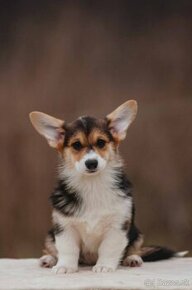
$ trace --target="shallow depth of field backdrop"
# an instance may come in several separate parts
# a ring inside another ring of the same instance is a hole
[[[129,129],[127,138],[120,148],[125,160],[126,170],[134,186],[134,195],[137,208],[136,220],[139,227],[145,234],[147,244],[163,244],[179,250],[190,249],[192,244],[192,132],[191,128],[192,112],[192,1],[149,0],[135,1],[60,1],[56,0],[38,1],[0,1],[0,189],[0,257],[36,257],[40,255],[46,233],[50,226],[51,210],[48,198],[54,186],[57,159],[54,150],[48,147],[47,143],[31,126],[28,117],[29,111],[38,110],[71,121],[81,115],[89,114],[100,118],[128,99],[135,98],[139,105],[138,117]]]

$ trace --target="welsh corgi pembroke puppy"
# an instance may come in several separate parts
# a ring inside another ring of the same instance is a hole
[[[137,113],[137,102],[132,99],[123,104],[103,119],[99,119],[87,116],[80,117],[71,123],[61,120],[40,112],[30,112],[30,119],[36,130],[47,139],[49,145],[57,150],[59,157],[59,171],[57,185],[50,198],[53,207],[52,218],[53,225],[47,236],[45,243],[45,255],[40,258],[40,265],[44,267],[52,267],[56,273],[70,273],[78,271],[78,264],[93,265],[93,272],[108,272],[115,271],[119,264],[126,266],[139,266],[145,261],[153,261],[170,258],[174,256],[183,256],[185,252],[177,253],[169,249],[157,246],[143,247],[143,235],[134,224],[134,218],[135,210],[132,195],[132,186],[125,174],[122,160],[119,154],[118,149],[120,142],[125,139],[128,128],[135,118]]]

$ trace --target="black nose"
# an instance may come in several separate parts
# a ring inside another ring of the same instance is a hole
[[[96,169],[98,165],[98,161],[95,159],[89,159],[85,161],[85,163],[86,167],[90,170],[95,170]]]

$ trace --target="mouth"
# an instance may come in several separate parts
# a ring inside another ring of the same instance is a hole
[[[92,169],[90,170],[86,170],[86,174],[90,175],[98,172],[98,170],[96,169]]]

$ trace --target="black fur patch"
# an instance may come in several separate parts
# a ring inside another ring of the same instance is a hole
[[[137,228],[134,223],[132,223],[129,230],[127,234],[127,237],[129,241],[129,243],[128,247],[132,246],[134,242],[138,239],[141,233]]]
[[[127,251],[128,253],[129,247],[130,247],[137,241],[141,234],[141,233],[134,224],[133,219],[132,222],[129,227],[127,231],[127,241],[128,243],[125,249],[123,254],[123,258],[122,261],[127,255]]]
[[[118,170],[115,177],[116,182],[115,185],[118,188],[116,189],[120,189],[124,194],[124,197],[131,197],[132,195],[132,191],[133,187],[131,183],[128,179],[124,172],[123,171],[118,169]]]
[[[55,235],[57,235],[63,232],[64,230],[64,229],[60,224],[56,223],[53,225],[54,236]]]
[[[133,187],[131,183],[128,179],[126,175],[123,171],[124,170],[121,170],[117,172],[115,178],[116,181],[115,186],[123,192],[124,194],[123,198],[132,197],[132,193]],[[128,247],[129,245],[130,247],[139,236],[140,234],[140,232],[136,227],[134,224],[135,210],[134,204],[132,202],[132,214],[131,219],[130,221],[126,220],[123,224],[121,229],[127,231],[127,236],[129,243]]]
[[[140,237],[141,233],[137,227],[136,227],[134,222],[135,218],[135,207],[133,201],[132,204],[132,212],[131,219],[128,224],[126,220],[121,229],[127,231],[127,239],[128,243],[126,249],[125,247],[124,256],[128,255],[127,254],[127,252],[129,248],[130,247],[136,242],[139,237]],[[118,173],[118,183],[117,183],[119,187],[125,194],[125,198],[127,197],[131,197],[132,195],[132,190],[133,188],[131,183],[128,179],[126,175],[121,172],[122,173]]]
[[[48,238],[53,242],[55,242],[55,237],[53,227],[52,229],[48,231]]]
[[[55,223],[51,229],[50,231],[49,229],[48,236],[52,242],[55,242],[55,236],[58,235],[64,231],[63,227],[57,223],[56,224]]]
[[[80,209],[82,204],[82,199],[78,194],[78,193],[68,189],[66,184],[64,181],[60,181],[59,180],[58,185],[55,190],[52,194],[50,198],[52,203],[53,208],[54,208],[63,214],[67,216],[72,216],[79,212]]]
[[[135,208],[133,202],[132,204],[132,212],[131,219],[130,221],[126,220],[122,225],[122,230],[126,231],[127,232],[127,236],[128,244],[125,250],[125,255],[126,253],[128,248],[133,245],[135,241],[139,238],[141,233],[137,228],[134,223],[135,213]],[[132,197],[132,193],[133,187],[131,183],[126,176],[123,171],[121,171],[117,173],[115,178],[116,180],[116,185],[118,189],[122,189],[121,190],[124,194],[123,198]]]

